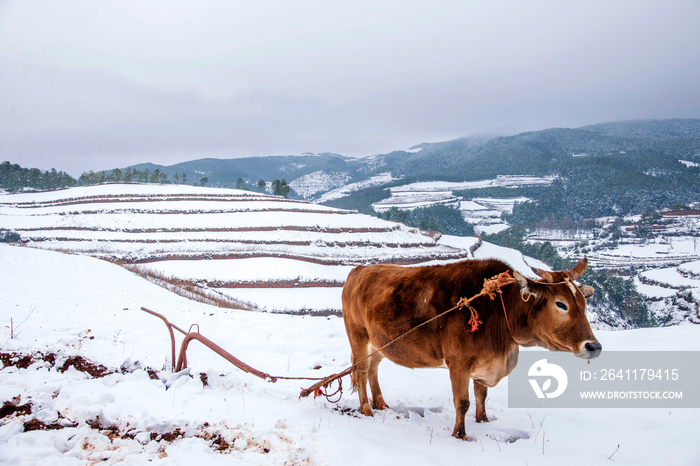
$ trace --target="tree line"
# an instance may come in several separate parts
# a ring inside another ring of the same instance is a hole
[[[0,164],[0,188],[10,192],[19,192],[25,190],[39,191],[60,189],[70,187],[122,182],[129,183],[133,182],[206,186],[209,182],[208,176],[204,176],[195,181],[190,181],[185,172],[175,173],[171,177],[159,169],[151,170],[147,169],[141,170],[129,168],[84,172],[76,179],[64,172],[54,169],[43,171],[37,168],[27,168],[5,161]],[[276,195],[288,197],[291,189],[285,179],[277,179],[270,183],[271,192]],[[236,184],[236,189],[250,190],[250,189],[243,179],[239,177]],[[266,192],[268,183],[261,179],[256,185],[261,192]]]
[[[18,192],[27,188],[37,190],[49,190],[75,186],[78,184],[76,180],[66,173],[53,169],[45,171],[35,168],[24,168],[17,164],[12,164],[8,161],[0,162],[0,187],[9,192]]]

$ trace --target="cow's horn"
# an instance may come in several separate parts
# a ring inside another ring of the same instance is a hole
[[[594,295],[594,288],[590,286],[586,285],[581,285],[579,288],[585,298],[587,298]]]
[[[532,290],[530,288],[528,279],[521,274],[516,270],[517,271],[513,271],[513,277],[515,278],[519,285],[521,290],[521,294],[534,294]]]

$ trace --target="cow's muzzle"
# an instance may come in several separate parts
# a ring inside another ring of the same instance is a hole
[[[593,359],[598,357],[602,351],[602,345],[597,341],[589,341],[584,344],[584,351],[581,352],[582,354],[576,356],[582,357],[588,359]]]

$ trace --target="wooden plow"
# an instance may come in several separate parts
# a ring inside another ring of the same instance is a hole
[[[327,389],[331,382],[339,377],[349,374],[352,371],[343,371],[342,375],[334,375],[323,378],[274,376],[256,369],[250,366],[234,356],[220,346],[210,340],[199,333],[199,328],[196,323],[186,332],[176,325],[170,322],[166,317],[161,314],[146,308],[142,306],[141,310],[159,318],[164,322],[169,331],[171,342],[171,362],[173,371],[178,372],[187,367],[187,359],[186,352],[190,342],[195,339],[203,344],[244,372],[249,373],[269,382],[275,383],[278,380],[318,380],[322,381],[314,385],[314,391],[316,391],[316,396],[323,395],[330,401],[335,403],[341,399],[332,400],[329,398],[339,393],[342,397],[342,385],[339,381],[339,386],[338,390],[332,393],[325,392],[318,387],[325,386]],[[176,346],[173,328],[185,336],[181,344],[179,355],[176,360]],[[307,397],[309,393],[307,389],[302,391],[301,397]],[[198,331],[191,331],[196,326]],[[324,383],[328,379],[333,379],[329,381]]]

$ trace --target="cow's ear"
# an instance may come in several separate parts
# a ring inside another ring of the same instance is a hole
[[[536,293],[532,289],[531,282],[525,277],[517,271],[513,271],[513,276],[516,280],[520,288],[521,293],[526,300],[528,295],[532,295],[536,296]]]
[[[587,267],[587,258],[584,257],[571,271],[571,275],[572,279],[576,280],[578,278],[583,274]]]
[[[585,298],[589,298],[589,297],[594,295],[594,288],[590,286],[586,285],[581,285],[579,288]]]
[[[553,276],[548,272],[538,268],[532,267],[531,266],[532,271],[537,275],[544,279],[549,283],[553,283]]]

